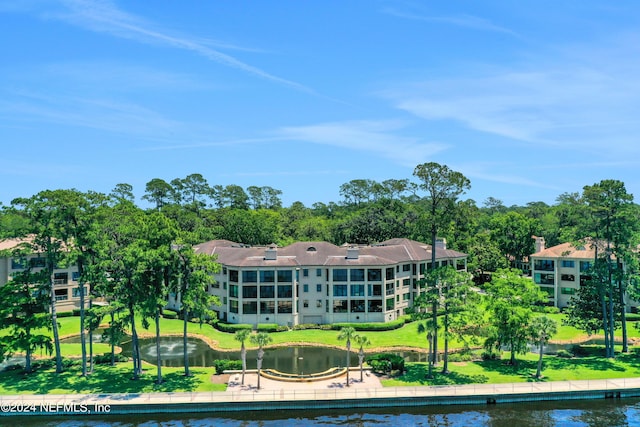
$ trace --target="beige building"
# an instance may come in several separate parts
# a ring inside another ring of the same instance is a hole
[[[570,300],[584,282],[589,279],[588,271],[593,264],[596,254],[596,246],[589,242],[576,245],[569,243],[565,243],[548,248],[545,247],[544,237],[536,237],[536,252],[530,256],[532,277],[536,284],[549,295],[549,302],[560,309],[568,306]],[[628,300],[628,307],[638,307],[638,302]],[[605,248],[601,247],[598,252],[603,253]]]
[[[56,302],[56,308],[58,312],[72,311],[74,309],[79,309],[80,305],[79,301],[78,274],[77,265],[66,268],[58,267],[54,269],[53,276],[53,283]],[[0,257],[0,286],[5,285],[11,278],[14,273],[18,271],[22,271],[25,267],[24,263],[29,263],[34,271],[45,267],[45,258],[39,254],[29,254],[24,261],[10,256]],[[0,242],[0,251],[10,250],[15,248],[26,241],[21,239],[7,239]]]
[[[253,247],[223,240],[216,240],[197,245],[197,252],[215,255],[222,268],[215,278],[216,282],[209,291],[220,298],[222,306],[217,308],[219,319],[231,323],[275,323],[280,325],[381,322],[391,321],[405,314],[419,292],[419,281],[431,266],[431,246],[407,239],[392,239],[375,245],[363,246],[338,246],[325,242],[298,242],[285,247]],[[466,270],[466,254],[446,249],[445,241],[441,241],[436,251],[438,266],[451,265],[460,270]],[[179,296],[171,296],[169,307],[179,308]]]

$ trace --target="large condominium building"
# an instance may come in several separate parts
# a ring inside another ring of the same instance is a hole
[[[60,312],[71,311],[80,307],[80,303],[78,281],[79,274],[76,265],[65,268],[61,267],[55,267],[52,278],[56,302],[56,310]],[[28,265],[35,271],[45,267],[45,258],[39,254],[30,254],[24,259],[17,258],[10,256],[0,257],[0,286],[5,285],[17,271],[22,271]],[[0,241],[0,251],[10,250],[15,248],[26,241],[19,239],[9,239]]]
[[[536,237],[536,252],[530,256],[532,275],[536,284],[549,295],[549,302],[559,308],[567,307],[571,298],[585,281],[590,279],[589,270],[593,264],[596,256],[596,245],[590,242],[576,245],[569,243],[565,243],[548,248],[545,247],[545,241],[543,237]],[[628,300],[628,307],[637,307],[639,302]],[[603,252],[605,248],[601,247],[598,251]]]
[[[325,242],[298,242],[285,247],[253,247],[223,240],[210,241],[196,246],[197,252],[216,256],[222,268],[209,292],[219,297],[223,306],[215,307],[221,320],[231,323],[275,323],[282,325],[375,322],[386,322],[402,317],[420,291],[420,281],[431,266],[431,246],[407,239],[392,239],[375,245],[365,246],[338,246]],[[451,265],[460,270],[466,270],[466,254],[447,249],[443,239],[436,248],[437,266]],[[170,298],[170,307],[179,308],[179,295]]]

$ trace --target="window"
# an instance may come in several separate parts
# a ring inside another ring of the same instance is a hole
[[[275,280],[275,272],[271,270],[269,271],[260,271],[260,282],[265,283],[273,283]]]
[[[408,279],[403,279],[403,286],[405,287],[409,287],[410,285],[410,279],[406,278]]]
[[[553,271],[554,269],[554,261],[552,260],[535,260],[534,263],[534,270],[549,271]]]
[[[404,293],[402,297],[403,301],[409,301],[411,296],[410,292],[405,294]]]
[[[322,284],[317,284],[316,287],[316,292],[322,292]]]
[[[45,267],[46,259],[42,257],[37,257],[29,260],[29,263],[31,267],[36,268],[41,268]]]
[[[238,282],[238,271],[236,270],[229,270],[229,281],[232,282]]]
[[[278,282],[284,283],[288,283],[292,282],[292,271],[290,270],[278,270],[277,274],[277,278]]]
[[[339,296],[347,296],[348,294],[347,285],[334,285],[333,288],[333,295],[334,297]]]
[[[392,283],[387,283],[386,286],[386,295],[393,295],[394,293],[394,284]]]
[[[304,308],[308,308],[309,306],[309,300],[303,300],[303,306]]]
[[[544,284],[548,285],[550,284],[554,284],[554,274],[535,273],[534,275],[534,279],[535,283],[540,284]]]
[[[382,300],[369,300],[368,302],[367,311],[370,312],[382,312]]]
[[[317,308],[321,308],[322,306],[322,300],[316,300],[316,306]]]
[[[411,271],[411,264],[404,264],[402,267],[402,271],[404,272]]]
[[[592,263],[589,261],[580,261],[580,271],[583,272],[590,270],[592,267]]]
[[[564,268],[575,268],[575,261],[571,260],[562,260],[561,262],[561,266]]]
[[[350,294],[353,298],[353,296],[357,296],[364,297],[365,295],[365,289],[364,284],[358,284],[354,285],[351,285]]]
[[[243,314],[257,314],[257,307],[258,309],[257,301],[254,301],[250,302],[244,302],[243,305]]]
[[[375,285],[369,284],[368,287],[368,296],[381,296],[382,294],[382,285]]]
[[[381,281],[382,279],[382,270],[380,269],[368,269],[367,271],[367,275],[368,281]]]
[[[229,286],[229,296],[233,298],[237,298],[238,296],[238,285],[233,285],[233,284]]]
[[[227,268],[225,267],[223,267],[222,272],[225,276],[227,273]]]
[[[238,301],[236,300],[230,300],[229,303],[229,311],[232,313],[238,313]]]
[[[215,281],[211,284],[212,289],[213,288],[220,288],[220,286],[219,282]],[[225,287],[226,289],[226,286]]]
[[[303,269],[303,277],[308,277],[309,275],[309,270],[307,269]]]
[[[553,287],[545,286],[540,286],[540,290],[548,294],[549,297],[554,297],[554,289]]]
[[[227,288],[227,282],[223,282],[223,289],[226,290]]]
[[[329,313],[329,300],[326,300],[325,308],[325,312]]]
[[[79,272],[72,272],[72,281],[78,282],[77,281],[79,280],[80,276]]]
[[[394,309],[395,303],[393,298],[389,298],[387,299],[386,300],[386,310],[389,311]]]
[[[363,269],[351,269],[350,272],[350,280],[353,281],[360,281],[360,282],[364,281],[365,274],[365,270]]]
[[[242,288],[243,298],[248,299],[253,299],[257,298],[257,286],[243,286]]]
[[[333,281],[339,281],[346,282],[347,280],[347,270],[345,269],[334,269],[333,272]]]
[[[321,268],[317,268],[316,271],[316,275],[317,277],[321,277],[322,275],[322,270]]]
[[[257,281],[257,271],[253,270],[249,270],[251,271],[242,271],[242,279],[243,283],[256,283]]]
[[[292,296],[292,286],[290,285],[279,285],[277,288],[277,294],[278,298],[291,298]]]
[[[63,284],[67,284],[68,282],[68,274],[67,272],[63,272],[61,273],[54,273],[54,284],[58,285]]]
[[[333,303],[333,312],[336,313],[346,313],[348,310],[348,301],[346,300],[334,300]]]
[[[80,296],[80,287],[76,287],[72,289],[72,297],[75,298],[79,298]],[[85,288],[84,294],[87,295],[87,291]]]
[[[308,291],[309,293],[309,285],[307,284],[303,284],[303,292],[307,293]]]
[[[561,276],[561,280],[564,281],[571,281],[571,282],[575,281],[575,276],[571,274],[562,274]]]
[[[392,268],[386,268],[386,280],[392,280],[395,278],[394,269]]]
[[[11,268],[15,270],[24,268],[24,266],[20,259],[14,258],[12,258],[11,263]]]
[[[292,313],[292,302],[290,301],[278,301],[278,313]]]
[[[422,263],[421,262],[419,271],[421,275],[424,275],[425,273],[425,265],[426,264]]]
[[[227,297],[223,297],[223,305],[226,305],[227,303]]]
[[[275,313],[275,302],[273,301],[261,301],[260,304],[260,313],[263,314],[271,314]]]
[[[353,313],[364,313],[365,311],[365,301],[363,300],[351,300],[350,303],[350,311]]]
[[[567,287],[562,287],[561,290],[561,294],[566,295],[574,295],[576,291],[576,289],[575,288]]]
[[[68,289],[56,289],[55,292],[55,300],[57,301],[68,300]]]

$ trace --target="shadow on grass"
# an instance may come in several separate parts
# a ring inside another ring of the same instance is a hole
[[[29,374],[24,373],[22,369],[0,372],[0,386],[8,393],[20,394],[25,393],[44,394],[53,393],[136,393],[159,392],[192,391],[197,390],[203,381],[196,376],[185,377],[182,371],[171,371],[163,374],[163,384],[156,384],[156,369],[147,369],[139,379],[133,381],[131,366],[118,365],[114,367],[103,365],[97,365],[94,373],[84,377],[80,376],[80,367],[71,367],[58,375],[53,368],[38,370]]]
[[[484,383],[488,382],[489,378],[483,375],[468,375],[457,372],[451,372],[445,375],[435,369],[433,373],[433,378],[427,378],[428,374],[428,367],[423,364],[412,364],[407,366],[406,372],[402,375],[395,377],[396,380],[423,385],[452,385],[469,384]]]

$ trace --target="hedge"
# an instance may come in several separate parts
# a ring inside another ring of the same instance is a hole
[[[381,353],[373,355],[366,357],[366,363],[369,364],[374,372],[388,373],[392,371],[399,371],[400,373],[404,372],[405,366],[405,361],[403,357],[396,354],[390,353]]]
[[[385,331],[397,329],[401,327],[405,324],[406,318],[402,318],[386,323],[336,323],[330,326],[335,330],[340,330],[346,327],[351,327],[358,331]]]
[[[178,314],[175,310],[169,309],[163,309],[162,314],[163,318],[168,319],[176,319],[178,318]]]
[[[221,359],[215,360],[213,365],[217,374],[223,374],[225,370],[238,370],[242,369],[242,361],[238,360]]]
[[[254,325],[250,324],[234,324],[219,322],[215,323],[215,327],[219,330],[223,332],[235,333],[235,332],[240,330],[247,329],[252,330]]]
[[[277,324],[258,324],[257,327],[257,331],[260,332],[280,332],[288,330],[289,329],[285,326],[281,326]]]

